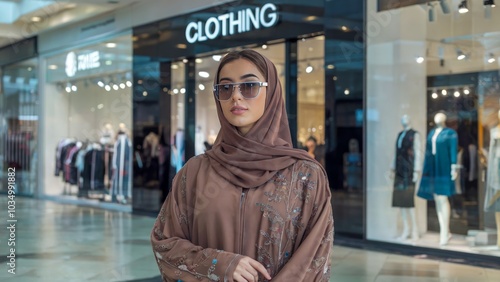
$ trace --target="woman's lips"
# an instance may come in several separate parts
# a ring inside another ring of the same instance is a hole
[[[241,115],[245,113],[248,109],[244,107],[238,106],[234,106],[230,109],[231,113],[232,113],[236,115]]]

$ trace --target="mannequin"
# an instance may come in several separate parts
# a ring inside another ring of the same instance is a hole
[[[486,189],[485,194],[485,202],[484,207],[485,212],[495,212],[496,223],[497,231],[497,245],[500,249],[500,172],[500,122],[496,127],[492,128],[490,132],[490,145],[488,158],[487,181]],[[499,110],[498,115],[500,121],[500,112]]]
[[[446,115],[442,113],[435,114],[434,121],[436,126],[428,135],[427,140],[425,158],[422,179],[417,195],[428,200],[435,200],[437,213],[440,229],[440,245],[447,245],[451,237],[449,226],[450,220],[450,205],[448,197],[456,193],[454,180],[455,181],[457,177],[457,156],[458,140],[457,133],[452,129],[446,127]]]
[[[116,141],[114,144],[114,152],[112,161],[112,165],[114,173],[113,181],[111,189],[112,201],[126,204],[131,197],[132,175],[132,143],[127,134],[128,131],[123,123],[120,128],[116,137]]]
[[[114,136],[114,131],[113,127],[110,123],[106,123],[103,127],[101,131],[100,143],[103,145],[111,145],[113,144]]]
[[[412,129],[409,115],[404,115],[401,119],[403,130],[398,135],[396,142],[396,153],[391,167],[392,171],[391,176],[394,181],[393,199],[392,206],[400,208],[403,224],[403,230],[402,234],[398,239],[403,240],[407,239],[410,234],[410,224],[411,226],[411,239],[417,240],[419,235],[416,217],[414,200],[415,184],[417,182],[421,162],[420,141],[419,133]]]

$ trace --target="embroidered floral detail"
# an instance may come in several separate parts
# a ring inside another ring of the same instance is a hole
[[[179,265],[178,268],[184,271],[188,271],[188,270],[187,266],[183,264],[184,265]]]

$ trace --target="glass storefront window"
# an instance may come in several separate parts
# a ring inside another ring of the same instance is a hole
[[[172,136],[171,145],[171,164],[176,173],[181,169],[185,162],[185,150],[184,145],[185,133],[184,129],[185,123],[185,104],[186,82],[185,78],[186,66],[184,61],[176,61],[171,64],[171,88],[169,92],[171,96],[171,130]]]
[[[75,196],[125,204],[129,204],[131,200],[132,168],[133,153],[131,140],[132,128],[132,46],[130,33],[108,39],[98,44],[71,50],[61,54],[46,58],[46,81],[44,91],[44,134],[43,139],[45,159],[45,178],[44,193],[51,196],[60,195]]]
[[[424,18],[421,6],[411,6],[391,11],[377,12],[377,1],[368,1],[368,15],[372,16],[370,23],[372,29],[367,36],[367,152],[367,239],[481,254],[499,256],[500,204],[498,177],[499,166],[497,150],[500,98],[500,70],[498,49],[500,10],[485,6],[480,2],[469,1],[469,13],[459,13],[455,5],[443,10],[440,5],[428,4]]]
[[[16,194],[21,195],[34,195],[37,185],[38,149],[37,151],[38,138],[38,98],[38,59],[31,59],[14,65],[6,66],[3,70],[2,80],[0,84],[0,175],[1,182],[0,187],[0,191],[7,191],[7,174],[9,169],[15,170],[16,186]]]
[[[298,114],[298,146],[308,151],[308,153],[324,166],[325,149],[325,85],[324,80],[325,76],[324,67],[324,36],[316,36],[318,37],[306,38],[298,41]]]

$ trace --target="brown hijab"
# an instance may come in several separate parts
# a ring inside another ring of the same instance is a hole
[[[279,171],[292,165],[299,159],[314,161],[305,150],[293,149],[285,106],[282,94],[282,89],[275,66],[269,59],[254,50],[247,50],[230,52],[221,60],[221,65],[240,58],[246,59],[255,64],[255,60],[264,60],[267,68],[267,88],[266,107],[262,117],[258,120],[246,135],[242,136],[235,126],[231,125],[225,118],[219,101],[216,100],[217,111],[221,126],[219,133],[212,149],[207,152],[212,168],[225,179],[234,185],[245,188],[252,188],[257,187],[267,182]],[[218,84],[220,65],[213,84]]]

